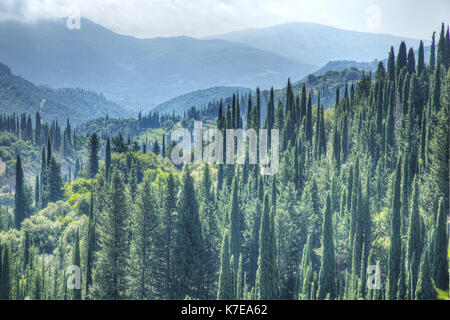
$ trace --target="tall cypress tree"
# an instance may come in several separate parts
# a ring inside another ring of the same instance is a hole
[[[94,178],[98,171],[99,167],[99,160],[98,156],[99,146],[99,140],[95,132],[90,136],[89,141],[89,152],[88,169],[89,177]]]
[[[156,280],[158,278],[159,264],[157,250],[159,238],[159,224],[156,206],[156,202],[152,188],[150,179],[145,179],[139,189],[136,201],[136,206],[133,215],[133,231],[131,245],[131,257],[132,265],[131,272],[132,276],[131,285],[133,288],[133,296],[139,300],[155,298],[155,288],[160,287]]]
[[[10,280],[10,267],[9,252],[8,247],[5,243],[3,246],[3,252],[1,256],[0,283],[0,300],[9,300],[10,296],[10,285],[11,287]]]
[[[236,174],[233,181],[232,190],[233,190],[231,203],[230,222],[230,255],[238,258],[241,253],[241,220],[240,216],[238,192],[239,186],[239,182]],[[236,274],[238,265],[238,259],[235,259],[233,269]]]
[[[106,208],[101,219],[102,223],[99,226],[99,241],[100,249],[97,255],[97,262],[95,267],[93,276],[94,280],[94,297],[100,299],[110,299],[115,300],[127,298],[127,285],[128,253],[129,252],[128,245],[129,237],[127,204],[123,179],[117,171],[113,171],[111,182],[109,189]]]
[[[324,299],[329,295],[330,300],[336,298],[336,263],[334,251],[333,228],[331,206],[331,197],[328,191],[327,195],[323,221],[322,238],[322,255],[321,266],[319,276],[318,299],[320,300]]]
[[[415,300],[432,300],[437,298],[437,294],[434,288],[432,277],[430,253],[429,247],[427,246],[424,251],[421,258],[419,277],[417,283],[415,294]]]
[[[93,195],[91,191],[90,202],[89,214],[88,227],[88,231],[86,247],[86,259],[85,266],[86,264],[85,296],[89,297],[90,290],[92,285],[92,275],[94,264],[94,257],[96,246],[95,228],[94,211],[94,204]]]
[[[72,265],[78,266],[81,271],[80,254],[80,247],[79,230],[77,229],[76,239],[72,252]],[[75,288],[74,287],[72,296],[73,300],[81,300],[81,288]]]
[[[108,136],[107,140],[105,152],[105,170],[106,180],[109,181],[110,172],[111,168],[111,152],[110,139]]]
[[[387,299],[392,300],[396,299],[398,280],[398,276],[400,272],[401,248],[401,196],[400,192],[401,186],[401,162],[399,159],[395,173],[395,180],[393,186],[392,206],[391,221],[390,244],[388,264],[388,284]]]
[[[230,246],[228,231],[225,231],[223,239],[221,253],[221,257],[219,277],[217,299],[222,300],[231,300],[235,299],[235,280],[233,276],[233,265],[231,265]]]
[[[424,49],[423,41],[420,41],[419,52],[418,56],[417,73],[420,77],[423,71],[425,66]]]
[[[162,220],[162,244],[161,246],[164,250],[162,266],[163,272],[162,280],[166,299],[174,299],[173,281],[174,261],[175,224],[176,212],[176,187],[173,174],[168,174],[167,183],[163,197]]]
[[[419,206],[419,188],[417,178],[414,179],[412,198],[411,202],[408,232],[407,240],[406,261],[406,272],[408,276],[407,278],[408,296],[412,299],[414,298],[414,294],[416,287],[419,269],[420,261],[421,254],[423,245],[422,246],[421,232]]]
[[[14,219],[16,228],[19,229],[23,220],[25,219],[25,198],[24,181],[24,177],[20,155],[17,154],[16,162],[15,179],[15,186],[14,205],[15,203],[14,210]]]
[[[257,298],[262,300],[273,299],[279,299],[280,292],[278,274],[278,263],[276,245],[276,241],[274,220],[274,216],[273,212],[270,212],[268,195],[266,193],[264,200],[264,207],[263,214],[261,219],[260,238],[259,242],[260,246],[257,275],[256,278],[256,284]]]
[[[447,256],[448,252],[448,235],[447,226],[448,212],[445,211],[445,207],[443,202],[443,198],[441,198],[439,204],[439,209],[436,224],[436,228],[434,246],[433,252],[434,256],[432,265],[434,266],[434,278],[436,287],[444,291],[448,291],[449,287],[449,281],[448,260]]]
[[[183,298],[187,295],[191,298],[203,298],[203,292],[204,273],[203,262],[204,253],[202,227],[199,219],[198,206],[192,177],[188,167],[184,166],[182,173],[182,183],[177,205],[178,217],[176,232],[177,236],[174,253],[175,267],[175,290],[177,299]]]
[[[431,71],[434,71],[436,62],[436,55],[435,38],[435,32],[433,32],[432,39],[432,43],[430,47],[430,58],[429,62]]]

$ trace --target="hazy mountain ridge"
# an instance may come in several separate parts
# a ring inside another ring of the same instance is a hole
[[[34,116],[36,111],[40,111],[42,118],[48,121],[57,120],[64,122],[68,117],[75,123],[77,123],[102,116],[108,115],[112,117],[120,117],[131,116],[132,114],[117,104],[107,100],[104,96],[91,91],[74,88],[52,89],[48,87],[38,86],[27,80],[19,76],[12,74],[10,68],[0,62],[0,113],[4,113],[9,114],[14,112],[17,114],[25,112]]]
[[[221,40],[203,40],[186,37],[140,39],[117,34],[85,19],[81,19],[81,30],[70,30],[66,28],[64,20],[43,21],[33,25],[27,25],[15,22],[0,22],[0,60],[9,65],[15,72],[36,83],[49,85],[53,87],[75,87],[86,88],[104,93],[106,97],[136,110],[148,105],[155,105],[182,94],[214,86],[231,86],[250,87],[276,85],[282,85],[288,77],[301,78],[313,71],[314,67],[273,53],[253,48],[242,44]]]
[[[401,41],[406,41],[408,46],[418,47],[419,40],[385,34],[366,33],[339,29],[332,27],[313,23],[303,22],[292,22],[264,28],[254,29],[249,29],[217,35],[212,35],[204,38],[207,39],[221,39],[245,44],[262,50],[266,50],[310,64],[319,66],[324,65],[332,60],[342,60],[371,61],[385,58],[391,46],[397,49]]]

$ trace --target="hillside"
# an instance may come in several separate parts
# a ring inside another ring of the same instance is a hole
[[[193,106],[200,108],[206,105],[211,102],[218,100],[227,98],[231,96],[235,93],[243,94],[247,93],[252,90],[248,88],[238,87],[214,87],[207,89],[194,91],[187,94],[182,95],[160,104],[153,110],[155,112],[171,114],[175,112],[176,115],[183,115],[183,113]]]
[[[224,34],[208,36],[204,39],[219,39],[242,43],[255,48],[272,52],[309,64],[319,66],[324,65],[332,60],[342,60],[371,61],[384,58],[391,47],[398,48],[401,41],[405,40],[408,46],[416,48],[419,46],[419,41],[414,39],[407,39],[386,34],[379,34],[359,32],[344,30],[318,24],[303,22],[293,22],[260,29],[248,29]]]
[[[0,22],[0,60],[10,66],[14,72],[38,84],[47,84],[52,87],[74,87],[87,88],[104,93],[106,97],[137,111],[150,105],[156,105],[174,97],[196,90],[216,86],[267,87],[271,85],[281,86],[289,76],[295,79],[300,79],[316,68],[296,60],[241,44],[222,40],[202,40],[186,37],[139,39],[114,33],[86,19],[81,19],[81,30],[70,30],[65,27],[65,20],[42,21],[32,25],[9,21]]]
[[[103,116],[107,114],[114,117],[123,117],[132,114],[115,103],[107,100],[104,96],[91,91],[68,88],[54,90],[48,87],[38,86],[30,82],[19,76],[12,74],[9,67],[0,63],[0,113],[30,113],[33,117],[36,111],[40,111],[42,118],[48,121],[55,120],[63,122],[70,117],[73,123],[79,123],[86,120]]]

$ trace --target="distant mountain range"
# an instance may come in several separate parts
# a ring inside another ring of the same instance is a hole
[[[34,24],[26,24],[10,21],[0,22],[0,61],[10,66],[13,71],[35,83],[48,85],[52,87],[75,87],[86,88],[103,93],[109,98],[127,107],[138,110],[152,105],[156,105],[181,94],[214,86],[231,86],[248,87],[282,85],[289,76],[295,79],[301,78],[313,71],[316,67],[274,53],[223,40],[202,40],[186,37],[139,39],[114,33],[86,19],[82,19],[80,31],[66,29],[65,20],[41,21]]]
[[[100,117],[107,115],[111,117],[124,117],[135,116],[135,114],[108,100],[102,95],[94,92],[81,89],[71,88],[53,89],[43,86],[38,86],[30,82],[19,76],[12,74],[9,67],[0,63],[0,113],[29,113],[34,117],[36,111],[40,111],[42,118],[48,121],[57,120],[64,122],[69,117],[73,123],[80,123],[87,120]]]
[[[330,61],[343,60],[368,61],[386,58],[391,46],[397,50],[401,41],[405,41],[408,47],[418,48],[420,40],[401,37],[384,34],[378,34],[362,32],[350,31],[313,23],[303,22],[293,22],[265,28],[249,29],[218,35],[211,35],[203,39],[220,39],[244,44],[259,49],[276,53],[286,57],[294,59],[310,65],[322,66]],[[426,40],[424,44],[429,44]]]

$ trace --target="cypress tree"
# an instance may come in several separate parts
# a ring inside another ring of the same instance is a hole
[[[276,241],[274,221],[274,216],[273,212],[270,212],[268,195],[266,193],[264,200],[264,208],[261,220],[260,235],[260,239],[259,241],[260,247],[256,280],[257,297],[262,300],[273,299],[279,299],[279,293],[280,295],[278,280],[278,263],[276,247]]]
[[[72,252],[72,265],[78,266],[81,270],[80,255],[80,244],[79,233],[79,229],[77,229],[76,239]],[[73,294],[72,296],[73,300],[81,300],[81,287],[80,289],[74,288],[73,290]]]
[[[152,151],[155,155],[159,155],[160,153],[160,147],[158,142],[156,138],[152,147]]]
[[[312,122],[312,94],[310,90],[307,103],[306,116],[306,129],[305,127],[306,133],[306,139],[310,144],[312,146],[313,129]]]
[[[99,226],[99,241],[100,249],[97,255],[96,264],[93,275],[94,291],[94,297],[100,299],[110,299],[115,300],[127,298],[128,244],[129,241],[127,204],[123,179],[117,171],[113,171],[109,188],[107,195],[107,204],[102,218],[102,222]]]
[[[410,74],[411,74],[415,73],[415,59],[414,52],[412,48],[410,48],[408,52],[407,63],[407,69]]]
[[[105,168],[106,180],[109,181],[109,179],[111,168],[111,152],[110,139],[108,136],[107,140],[105,154]],[[78,159],[77,160],[78,162]]]
[[[388,287],[387,298],[390,300],[395,300],[397,292],[398,276],[400,272],[401,248],[401,197],[400,193],[401,185],[401,162],[399,159],[395,173],[395,180],[393,186],[393,194],[392,198],[393,200],[391,221],[390,244],[388,264]]]
[[[86,264],[85,297],[89,297],[90,290],[92,285],[92,275],[94,264],[94,257],[96,245],[95,229],[94,210],[94,206],[93,195],[91,191],[89,214],[88,227],[86,255],[86,259],[85,266]]]
[[[0,287],[0,300],[9,300],[10,296],[10,264],[8,247],[5,243],[3,246],[3,252],[1,256],[1,260]]]
[[[232,194],[231,206],[230,219],[230,255],[237,257],[241,254],[241,229],[240,224],[241,220],[240,216],[238,193],[239,184],[238,179],[236,174],[232,186],[233,193]],[[235,263],[233,271],[237,273],[238,264],[238,260],[235,258]]]
[[[322,235],[322,255],[321,266],[319,276],[318,299],[323,300],[329,295],[330,299],[334,299],[336,296],[336,264],[334,251],[333,228],[331,206],[331,199],[330,192],[327,192],[326,205],[324,213]]]
[[[159,224],[154,193],[151,186],[151,181],[146,178],[139,189],[136,201],[136,206],[133,215],[133,231],[131,245],[132,276],[131,285],[134,289],[132,294],[139,300],[155,298],[154,288],[159,286],[155,279],[159,278],[157,272],[159,267],[157,250],[159,230]]]
[[[98,156],[99,146],[99,140],[95,132],[90,136],[89,141],[89,152],[88,169],[89,177],[94,178],[98,171],[99,167],[99,160]]]
[[[14,207],[14,219],[16,228],[19,229],[23,220],[25,219],[25,198],[24,181],[24,177],[20,155],[17,154],[16,162],[15,179],[15,184]]]
[[[448,237],[447,224],[448,212],[445,211],[445,207],[443,202],[443,198],[441,198],[439,203],[439,207],[437,219],[436,224],[436,228],[433,253],[434,257],[432,265],[434,266],[434,279],[436,287],[444,291],[448,291],[449,287],[449,283],[448,260],[447,256],[448,252]]]
[[[389,80],[393,82],[395,81],[395,58],[394,49],[391,45],[391,49],[389,54],[388,63],[388,70]]]
[[[423,41],[420,41],[419,51],[418,56],[417,73],[420,77],[423,71],[425,66],[424,49]]]
[[[60,165],[59,164],[54,157],[52,157],[49,164],[48,169],[48,202],[57,202],[63,198],[63,193],[62,189],[63,185],[61,175]]]
[[[433,32],[432,39],[432,43],[430,49],[430,62],[429,60],[431,71],[434,71],[436,62],[436,53],[435,40],[435,36],[436,32]]]
[[[407,66],[407,52],[406,45],[404,41],[402,41],[400,45],[397,59],[397,63],[396,67],[397,73],[397,77],[398,77],[400,72],[403,68]]]
[[[198,206],[192,177],[187,166],[184,166],[182,173],[182,183],[177,205],[178,217],[176,232],[177,238],[176,238],[174,262],[175,262],[175,293],[177,298],[183,298],[187,295],[192,298],[203,298],[202,286],[204,279],[204,267],[202,262],[204,254],[202,226],[199,219]]]
[[[222,243],[220,268],[219,277],[217,299],[220,300],[231,300],[235,299],[235,282],[233,276],[233,265],[231,265],[230,250],[230,243],[228,233],[228,231],[225,231]]]
[[[406,263],[406,270],[408,277],[407,285],[408,289],[408,296],[412,299],[414,298],[414,294],[416,287],[418,276],[420,260],[422,249],[421,229],[420,222],[420,217],[418,205],[419,205],[419,188],[417,178],[414,179],[412,198],[411,202],[408,232],[407,240]]]
[[[432,277],[432,271],[430,267],[431,266],[430,251],[428,245],[424,251],[421,258],[420,268],[416,291],[415,292],[415,300],[432,300],[437,298],[437,294],[434,288]]]
[[[163,205],[162,212],[163,210],[162,227],[162,247],[164,251],[162,266],[163,272],[162,281],[164,285],[165,297],[168,299],[174,299],[173,285],[174,255],[175,230],[176,202],[176,187],[173,174],[168,174],[167,183],[163,197]]]

